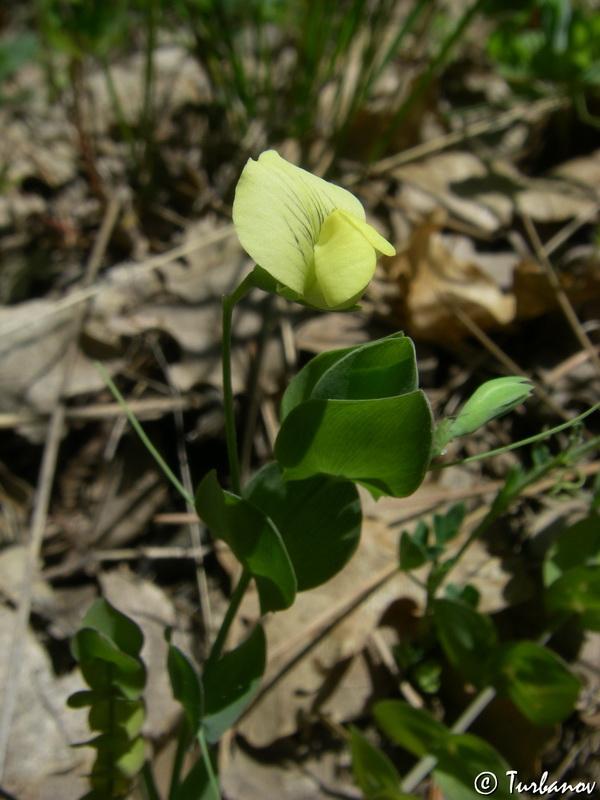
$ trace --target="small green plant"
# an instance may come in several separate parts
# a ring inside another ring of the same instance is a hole
[[[47,81],[52,95],[58,95],[67,85],[72,90],[72,115],[78,134],[80,152],[92,189],[97,196],[104,197],[103,183],[97,170],[95,154],[95,133],[90,124],[87,106],[89,100],[86,88],[87,67],[91,63],[99,67],[104,75],[108,92],[123,141],[128,144],[130,159],[129,167],[136,182],[146,187],[151,183],[154,142],[153,135],[156,116],[154,105],[155,62],[154,57],[162,9],[161,0],[122,0],[108,5],[97,0],[36,0],[36,19],[40,37],[45,49]],[[113,77],[110,59],[122,54],[125,45],[134,34],[144,36],[144,65],[140,89],[141,102],[139,111],[134,121],[126,114]],[[66,71],[63,63],[66,56]]]
[[[89,707],[88,724],[91,731],[97,731],[98,735],[91,740],[80,745],[94,748],[97,754],[90,776],[91,791],[85,795],[85,800],[102,800],[127,796],[135,777],[143,767],[145,759],[145,742],[140,732],[145,718],[144,702],[141,698],[146,683],[146,669],[139,655],[143,642],[142,632],[133,620],[118,611],[103,599],[99,599],[84,616],[81,627],[72,639],[72,652],[79,665],[83,677],[90,688],[71,695],[67,704],[72,708]]]
[[[350,733],[354,775],[367,800],[405,800],[429,772],[449,800],[460,800],[494,792],[494,796],[506,798],[519,795],[514,790],[514,771],[486,741],[464,732],[496,696],[508,697],[526,719],[538,726],[552,726],[565,720],[572,713],[580,691],[580,681],[565,663],[546,643],[566,622],[582,630],[599,630],[600,522],[597,512],[599,494],[597,490],[588,516],[563,531],[546,554],[542,570],[546,615],[541,622],[539,640],[500,641],[492,618],[476,610],[477,594],[469,585],[459,588],[447,582],[444,596],[436,596],[441,576],[445,579],[466,549],[464,545],[454,554],[448,554],[448,545],[458,536],[464,515],[464,506],[455,506],[445,515],[435,515],[432,530],[422,520],[413,534],[401,534],[399,557],[400,569],[410,573],[427,565],[429,573],[422,583],[428,597],[420,635],[421,646],[413,642],[396,656],[404,676],[412,679],[424,694],[432,689],[422,678],[418,667],[426,662],[428,650],[439,644],[448,663],[479,694],[450,728],[426,711],[396,699],[379,702],[373,710],[375,722],[386,737],[419,759],[414,769],[402,778],[385,754],[355,728]],[[487,516],[474,533],[478,537],[499,513],[533,481],[562,465],[577,464],[586,445],[571,447],[554,458],[543,458],[531,471],[514,470],[497,496]],[[467,541],[467,546],[475,539],[473,533]],[[586,783],[581,790],[591,794]]]
[[[209,76],[215,97],[222,108],[231,133],[238,138],[259,121],[264,125],[268,143],[292,136],[303,148],[303,162],[311,161],[310,148],[316,142],[326,141],[338,155],[349,145],[358,114],[370,103],[377,100],[382,76],[395,60],[423,47],[433,45],[415,82],[410,85],[401,82],[395,95],[390,98],[391,111],[380,140],[369,157],[381,155],[417,100],[434,79],[483,5],[484,0],[474,0],[439,37],[437,22],[444,16],[442,3],[420,0],[407,5],[405,15],[396,0],[292,0],[255,0],[248,2],[237,0],[179,0],[177,6],[193,38],[193,53]],[[331,100],[324,115],[322,97],[330,90]]]
[[[595,124],[600,123],[587,112],[586,97],[597,96],[600,83],[600,14],[597,9],[576,0],[531,0],[515,3],[501,3],[489,0],[485,8],[499,23],[488,41],[488,55],[496,61],[507,78],[521,89],[541,94],[560,92],[563,96],[573,99],[583,120]]]
[[[232,727],[258,689],[266,664],[266,640],[260,620],[238,647],[223,653],[226,638],[249,583],[255,581],[262,614],[288,609],[298,593],[324,583],[338,573],[352,557],[360,537],[361,509],[357,483],[375,496],[405,497],[416,491],[435,457],[456,436],[465,434],[527,399],[531,387],[520,378],[499,379],[479,388],[453,422],[442,421],[436,437],[430,404],[420,386],[413,342],[399,332],[373,342],[320,354],[296,374],[284,394],[274,461],[260,469],[244,487],[240,478],[231,376],[231,329],[234,306],[254,287],[277,293],[322,312],[354,309],[373,274],[378,253],[393,253],[393,247],[365,221],[363,206],[347,191],[284,161],[272,150],[245,165],[234,201],[233,219],[241,241],[257,264],[230,296],[223,298],[223,374],[226,433],[232,485],[222,489],[213,470],[204,477],[192,499],[147,442],[178,489],[215,536],[227,544],[243,569],[218,633],[201,670],[171,644],[168,665],[174,697],[182,704],[184,717],[168,800],[215,800],[220,797],[212,750],[228,728]],[[468,546],[533,482],[554,469],[575,463],[591,445],[587,443],[542,460],[530,472],[513,471],[483,521],[454,554],[447,553],[459,532],[465,510],[460,506],[434,518],[433,538],[424,522],[415,533],[401,536],[399,569],[407,571],[428,566],[426,620],[451,662],[479,687],[500,686],[534,721],[563,719],[572,707],[580,686],[564,664],[544,646],[530,643],[500,644],[490,621],[469,604],[468,590],[440,598],[440,588]],[[501,763],[489,746],[469,734],[451,735],[440,721],[393,703],[374,713],[386,732],[417,755],[434,752],[441,783],[449,793],[476,765]],[[93,691],[82,699],[95,707],[100,688],[111,702],[139,702],[141,667],[136,667],[135,697],[126,694],[125,666],[138,664],[139,636],[126,643],[110,611],[107,625],[93,610],[75,639],[74,652]],[[369,798],[400,797],[396,770],[355,731],[353,741],[357,780]],[[568,553],[558,549],[552,562],[553,571],[565,570],[548,589],[558,612],[581,602],[581,578],[568,578]],[[147,798],[159,798],[149,762],[134,761]],[[119,748],[102,748],[102,772],[111,776],[119,770]],[[183,755],[195,745],[201,753],[192,769],[182,776]],[[101,734],[129,744],[118,728]],[[136,429],[147,440],[119,394],[114,390]],[[548,688],[560,698],[550,706],[545,700]],[[126,789],[117,782],[111,797]]]

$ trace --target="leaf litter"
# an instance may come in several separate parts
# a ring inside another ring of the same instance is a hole
[[[78,174],[78,153],[64,107],[32,104],[23,120],[6,108],[0,110],[7,189],[0,200],[0,224],[7,247],[0,313],[0,417],[3,446],[0,482],[2,500],[0,577],[3,653],[10,649],[36,485],[40,447],[57,404],[66,400],[66,424],[40,553],[41,577],[32,586],[31,606],[36,624],[26,627],[23,660],[3,785],[24,800],[62,800],[80,795],[85,751],[68,748],[87,735],[81,718],[64,707],[64,698],[79,686],[68,651],[68,638],[98,592],[135,617],[146,633],[152,678],[147,729],[159,759],[178,725],[166,680],[162,626],[174,624],[187,648],[200,658],[213,631],[198,609],[197,571],[201,569],[181,505],[115,416],[102,414],[112,403],[92,363],[99,358],[135,402],[145,402],[148,429],[174,464],[173,431],[187,450],[194,481],[215,464],[223,468],[223,431],[219,400],[219,300],[250,267],[231,234],[228,215],[232,187],[247,154],[244,146],[214,146],[201,113],[190,123],[190,107],[211,102],[205,75],[179,50],[161,53],[161,87],[176,84],[156,138],[163,151],[166,182],[146,221],[127,201],[104,254],[99,274],[90,288],[81,288],[82,265],[101,224],[101,205]],[[425,383],[437,413],[452,413],[476,378],[501,372],[461,322],[457,307],[497,340],[523,369],[537,374],[561,406],[588,405],[597,394],[597,374],[562,319],[556,298],[522,222],[527,215],[550,242],[568,231],[556,250],[561,285],[584,325],[594,326],[600,297],[594,227],[599,224],[599,150],[536,171],[524,156],[530,137],[541,136],[539,123],[513,117],[500,141],[482,131],[473,139],[426,140],[429,153],[386,167],[383,160],[372,183],[382,228],[391,221],[400,254],[380,267],[362,314],[311,316],[277,305],[271,316],[268,374],[255,386],[257,414],[246,435],[253,466],[274,437],[278,399],[294,364],[328,348],[350,346],[385,331],[404,329],[429,356]],[[271,655],[264,691],[240,723],[226,759],[225,790],[233,797],[325,798],[327,789],[350,788],[348,764],[331,738],[339,725],[362,718],[370,702],[399,684],[392,649],[408,638],[422,611],[422,594],[402,576],[392,575],[399,532],[419,516],[464,498],[474,519],[516,456],[496,467],[455,470],[431,477],[412,499],[367,504],[360,553],[335,581],[301,596],[293,609],[266,621]],[[487,612],[518,611],[534,593],[523,535],[535,541],[564,518],[565,503],[544,501],[543,530],[534,526],[541,494],[523,502],[505,528],[474,547],[453,579],[475,584]],[[241,421],[250,417],[248,392],[261,326],[261,297],[250,297],[236,321],[235,389]],[[99,165],[126,183],[124,148],[115,137],[110,106],[97,74],[91,83]],[[540,406],[473,437],[466,452],[480,452],[542,426],[548,413]],[[227,554],[204,539],[209,597],[215,618],[224,612],[226,587],[234,576]],[[387,124],[392,111],[364,109],[355,150],[370,150],[374,119]],[[68,383],[62,382],[74,308],[87,304]],[[597,663],[597,643],[592,636],[581,654],[591,686]],[[431,119],[439,112],[434,91],[423,96],[420,109]],[[597,730],[597,701],[590,695],[585,730]],[[137,56],[117,76],[121,93],[134,75]],[[415,115],[404,147],[415,144],[422,126]],[[207,155],[191,140],[188,126],[207,137]],[[244,612],[247,623],[258,616],[250,594]],[[38,90],[42,78],[35,70],[21,77]],[[572,520],[585,507],[577,502],[566,514]],[[167,361],[168,379],[156,356],[156,346]],[[29,255],[36,244],[45,264]],[[546,122],[554,111],[550,106],[540,112]],[[184,213],[167,215],[171,203]],[[76,416],[88,408],[98,416]]]

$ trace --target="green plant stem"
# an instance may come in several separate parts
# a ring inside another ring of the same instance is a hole
[[[510,444],[478,455],[450,462],[432,465],[428,468],[431,471],[469,463],[481,460],[501,454],[548,438],[575,425],[596,411],[600,409],[600,404],[599,402],[578,416],[562,424],[525,439]]]
[[[99,361],[93,363],[116,400],[122,408],[128,420],[140,438],[163,472],[187,503],[193,507],[194,501],[187,492],[182,484],[175,475],[150,441],[139,422],[129,407],[126,401],[119,391],[109,375]]]
[[[145,800],[161,800],[161,798],[155,784],[150,762],[146,759],[139,776],[140,787]]]
[[[214,666],[220,655],[230,630],[233,621],[252,577],[250,571],[244,567],[237,584],[230,599],[229,605],[208,657],[204,666],[204,671]]]
[[[204,763],[208,774],[211,787],[214,796],[214,800],[221,800],[221,796],[219,787],[215,773],[213,769],[206,741],[204,729],[201,727],[198,735],[198,739]]]
[[[527,487],[535,483],[553,469],[565,466],[569,466],[571,462],[575,462],[587,451],[598,447],[599,439],[597,438],[577,448],[560,453],[546,463],[532,469],[527,473],[517,478],[511,486],[510,478],[494,499],[489,510],[483,519],[470,534],[456,553],[449,561],[448,569],[443,572],[443,580],[447,579],[449,573],[456,565],[473,542],[482,535],[487,528],[496,520]],[[441,583],[432,585],[435,592]]]
[[[475,698],[450,728],[450,732],[455,734],[465,732],[470,726],[492,701],[496,695],[496,690],[492,687],[485,687]],[[434,756],[427,755],[420,759],[404,778],[401,787],[402,792],[409,793],[415,790],[420,783],[424,780],[435,767],[438,759]]]
[[[143,101],[140,123],[141,131],[139,161],[141,185],[146,186],[150,185],[152,178],[152,164],[154,153],[153,129],[156,113],[154,106],[154,71],[155,57],[154,52],[156,48],[159,10],[157,0],[149,0],[145,3],[146,23],[146,38]]]
[[[181,772],[186,752],[190,743],[189,729],[187,719],[184,719],[178,739],[177,746],[173,762],[169,792],[168,796],[169,800],[176,800],[179,788]]]
[[[444,41],[438,53],[431,59],[427,68],[416,83],[410,94],[394,115],[388,126],[388,133],[380,139],[369,155],[371,161],[379,158],[389,145],[395,132],[404,121],[417,101],[435,77],[438,71],[445,63],[452,48],[462,37],[475,16],[479,13],[485,4],[485,0],[475,0],[469,9],[467,8],[455,27]]]
[[[455,734],[463,733],[469,729],[473,723],[494,699],[498,693],[494,686],[488,686],[480,692],[462,713],[450,728],[450,733]],[[413,792],[434,768],[437,762],[437,757],[427,755],[420,759],[405,777],[402,783],[401,790],[406,793]],[[541,646],[545,646],[552,636],[566,621],[570,617],[570,612],[558,615],[550,628],[542,633],[536,642]]]
[[[239,496],[241,490],[241,483],[236,431],[232,381],[231,350],[232,319],[234,307],[247,293],[254,285],[252,274],[251,272],[240,284],[231,295],[222,297],[222,366],[224,405],[226,436],[230,472],[233,492]]]
[[[114,82],[112,73],[107,55],[100,56],[100,61],[110,99],[116,116],[121,136],[127,145],[132,163],[132,168],[137,168],[137,160],[135,144],[135,137],[131,126],[126,118],[120,98]]]

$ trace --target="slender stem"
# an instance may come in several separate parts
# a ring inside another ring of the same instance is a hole
[[[222,364],[223,386],[226,438],[232,486],[234,493],[239,495],[241,490],[241,481],[235,422],[232,380],[231,349],[232,319],[234,307],[254,285],[251,272],[231,295],[222,297]]]
[[[496,696],[496,688],[489,686],[480,692],[451,727],[450,732],[455,734],[465,732]],[[436,756],[427,755],[420,759],[404,778],[401,788],[402,792],[408,793],[414,791],[436,766],[438,760]]]
[[[492,686],[487,686],[475,697],[450,728],[450,733],[455,734],[465,733],[498,694],[496,688]],[[426,755],[420,759],[405,777],[401,787],[402,791],[408,793],[414,791],[419,784],[436,766],[438,760],[436,756]],[[536,642],[539,646],[544,647],[553,635],[566,621],[570,615],[569,611],[556,617],[552,626],[543,632]]]
[[[178,793],[180,782],[181,772],[186,751],[190,742],[189,727],[186,717],[182,724],[178,739],[177,746],[172,768],[170,785],[168,796],[169,800],[176,800]]]
[[[188,493],[185,488],[172,471],[158,452],[151,442],[137,419],[129,407],[126,401],[100,362],[96,361],[94,364],[111,392],[119,404],[123,409],[126,416],[132,426],[148,450],[172,484],[189,505],[194,506],[194,500]]]
[[[214,800],[221,800],[221,795],[217,779],[211,761],[205,736],[204,728],[201,727],[198,736],[198,740],[201,748],[202,758],[208,774],[212,792],[214,796]]]
[[[139,776],[140,787],[145,800],[161,800],[161,799],[155,784],[150,761],[145,761]]]
[[[460,460],[432,465],[428,468],[431,471],[468,463],[484,459],[543,440],[572,426],[578,423],[594,412],[600,409],[600,404],[599,402],[578,416],[549,430],[544,431],[533,436],[487,452]]]
[[[228,608],[212,647],[204,666],[204,673],[208,669],[214,666],[223,648],[234,618],[238,610],[246,590],[252,577],[250,571],[244,567],[230,600]]]

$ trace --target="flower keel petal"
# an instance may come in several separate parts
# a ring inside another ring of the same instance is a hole
[[[337,309],[354,305],[374,275],[377,255],[373,242],[382,243],[394,250],[372,227],[342,211],[336,210],[324,222],[319,239],[315,248],[315,266],[316,280],[328,306]]]

